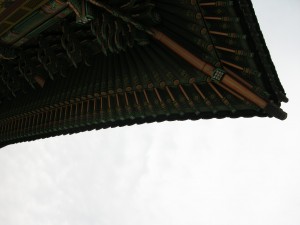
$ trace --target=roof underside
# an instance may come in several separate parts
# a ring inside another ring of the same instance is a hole
[[[0,14],[0,99],[0,146],[18,142],[94,129],[171,120],[202,119],[232,117],[274,116],[284,120],[285,114],[278,107],[287,100],[261,32],[250,0],[230,1],[192,0],[164,0],[142,1],[137,0],[93,1],[74,1],[67,3],[63,1],[44,1],[43,5],[29,11],[32,1],[17,1]],[[18,22],[12,23],[13,18]]]

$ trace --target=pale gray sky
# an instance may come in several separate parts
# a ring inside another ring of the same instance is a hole
[[[282,83],[290,99],[289,103],[282,106],[290,114],[286,121],[264,118],[211,120],[157,123],[136,126],[95,131],[8,146],[0,150],[0,224],[7,225],[149,225],[192,225],[196,224],[211,225],[300,225],[300,132],[299,75],[300,32],[297,27],[300,22],[300,2],[296,0],[279,1],[275,0],[252,0],[268,46]]]

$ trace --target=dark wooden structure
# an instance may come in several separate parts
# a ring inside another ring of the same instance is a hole
[[[250,117],[274,117],[284,120],[288,115],[280,109],[280,104],[288,100],[279,80],[267,48],[250,0],[229,1],[201,0],[18,0],[7,1],[2,0],[0,6],[0,147],[8,144],[52,136],[89,130],[159,121],[173,120]]]

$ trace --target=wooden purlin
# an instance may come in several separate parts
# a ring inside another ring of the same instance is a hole
[[[107,56],[101,53],[101,48],[92,32],[85,29],[89,26],[83,26],[70,33],[70,37],[78,38],[79,43],[90,43],[92,48],[98,48],[89,67],[83,65],[84,57],[76,61],[77,69],[68,67],[65,79],[55,74],[55,80],[46,79],[44,88],[28,94],[26,98],[18,95],[17,101],[5,102],[5,106],[0,107],[0,145],[10,143],[50,136],[70,133],[87,130],[157,121],[209,118],[268,116],[274,116],[281,119],[285,119],[286,115],[279,107],[280,101],[271,102],[276,97],[269,86],[263,86],[269,77],[255,60],[252,54],[255,49],[255,45],[248,45],[249,33],[244,31],[235,19],[230,18],[227,14],[236,8],[224,3],[234,1],[216,1],[208,0],[200,7],[211,7],[215,9],[206,9],[202,19],[197,12],[196,1],[184,0],[180,1],[164,0],[156,0],[159,14],[163,15],[161,24],[150,30],[148,27],[145,31],[154,38],[149,38],[150,44],[142,47],[138,45],[119,52],[108,52]],[[59,44],[60,38],[58,34],[55,38],[47,38],[53,43],[50,47],[54,52],[59,52],[62,57],[65,53]],[[216,79],[216,73],[221,71],[219,79]],[[30,49],[30,54],[35,55],[34,51]],[[54,32],[60,29],[55,26]],[[88,45],[82,45],[83,49]]]
[[[207,16],[211,17],[228,18],[217,22],[213,20],[206,20],[208,30],[211,35],[219,57],[224,67],[229,67],[236,71],[243,78],[252,81],[255,85],[254,89],[261,95],[268,97],[278,105],[282,102],[287,102],[288,100],[279,81],[277,73],[268,52],[266,45],[264,41],[262,32],[260,31],[258,22],[250,0],[243,0],[238,2],[232,1],[218,1],[208,0],[204,3],[198,2],[200,10]],[[246,47],[246,45],[256,47],[252,48]],[[232,50],[232,49],[236,51],[230,53],[228,50]],[[264,95],[268,91],[269,96]],[[267,89],[262,91],[261,87]],[[225,47],[230,45],[230,48]]]
[[[211,78],[214,75],[216,68],[200,59],[185,49],[177,43],[161,32],[155,29],[151,29],[153,37],[162,43],[170,49],[180,56],[185,60]],[[224,73],[218,82],[223,84],[234,92],[244,97],[251,102],[255,104],[262,109],[267,110],[271,103],[267,100],[262,98],[242,84],[237,81],[228,74]],[[272,104],[272,109],[276,112],[268,111],[271,116],[275,116],[279,119],[284,120],[287,118],[287,114],[281,109],[277,106]]]
[[[5,33],[11,28],[30,14],[35,10],[41,7],[41,6],[45,4],[50,0],[42,0],[38,1],[34,0],[17,0],[16,2],[0,14],[0,36],[1,36]],[[11,22],[11,18],[19,13],[22,13],[19,11],[23,11],[22,15],[18,15],[18,19]],[[35,3],[33,8],[26,7],[27,4],[33,5],[30,3],[34,1]]]
[[[171,39],[163,33],[153,28],[149,29],[113,8],[106,4],[102,2],[97,2],[93,0],[87,0],[96,6],[105,10],[115,16],[131,24],[140,30],[144,30],[146,32],[154,38],[162,43],[196,68],[203,72],[210,77],[214,77],[216,67],[209,64],[200,59],[187,50]],[[278,106],[259,96],[251,90],[246,87],[224,72],[218,81],[220,82],[237,94],[242,96],[262,109],[266,111],[271,115],[283,120],[287,118],[287,114],[281,110]],[[230,22],[235,22],[239,21],[238,18],[225,17],[207,16],[203,16],[204,20],[212,20]],[[241,67],[230,62],[221,59],[221,62],[228,65],[247,73],[251,73],[251,70],[247,68]],[[236,51],[236,50],[232,53],[241,53],[243,50]],[[221,50],[228,49],[229,48],[222,48]],[[218,7],[218,4],[213,5]],[[228,6],[225,4],[221,6]]]
[[[62,2],[58,3],[55,3],[55,7],[50,6],[50,1],[39,8],[33,11],[23,20],[19,23],[14,24],[14,26],[7,32],[2,35],[1,41],[7,45],[11,45],[15,48],[18,48],[29,40],[37,36],[46,29],[52,26],[70,13],[72,12],[69,10],[67,4]]]

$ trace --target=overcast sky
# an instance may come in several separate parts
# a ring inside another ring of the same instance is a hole
[[[299,71],[300,35],[300,0],[252,0],[263,32],[281,81],[290,99],[289,103],[282,106],[289,114],[287,121],[266,118],[209,120],[158,123],[88,132],[8,146],[0,150],[0,224],[7,225],[181,225],[283,225],[300,225],[300,126],[299,89],[300,75]]]

